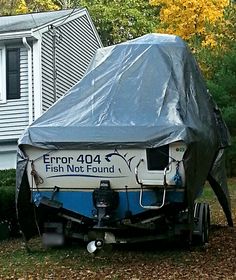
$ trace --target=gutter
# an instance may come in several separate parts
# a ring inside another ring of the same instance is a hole
[[[0,38],[1,40],[16,39],[21,39],[23,37],[32,37],[32,32],[30,31],[22,31],[16,32],[12,31],[14,32],[2,33],[0,33]]]
[[[33,99],[32,82],[32,49],[30,45],[28,43],[26,37],[23,37],[22,40],[23,44],[27,50],[28,52],[28,91],[29,109],[29,123],[30,125],[33,121]]]

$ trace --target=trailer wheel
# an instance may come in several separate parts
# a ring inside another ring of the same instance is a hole
[[[194,223],[193,240],[193,244],[199,245],[201,246],[209,242],[209,238],[210,218],[210,212],[209,205],[206,203],[197,203],[195,204],[194,217]]]
[[[205,209],[204,225],[204,244],[209,242],[209,238],[210,222],[210,209],[208,204],[206,203],[204,203]]]

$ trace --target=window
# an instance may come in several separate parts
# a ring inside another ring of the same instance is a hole
[[[7,49],[6,52],[6,94],[7,100],[15,99],[19,99],[20,97],[20,49],[18,48]]]
[[[7,48],[4,46],[0,46],[0,103],[6,103],[7,100],[15,99],[19,99],[20,97],[20,48]]]
[[[169,162],[169,145],[165,145],[157,148],[150,148],[146,149],[147,156],[148,170],[164,170],[167,166]]]

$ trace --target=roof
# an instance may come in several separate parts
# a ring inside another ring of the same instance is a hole
[[[37,28],[46,24],[50,25],[50,23],[56,20],[69,17],[73,12],[73,14],[76,12],[81,9],[70,9],[66,10],[53,11],[34,13],[10,16],[1,16],[0,19],[0,34],[14,32],[18,32],[25,31]]]

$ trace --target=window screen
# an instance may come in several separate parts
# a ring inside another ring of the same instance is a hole
[[[6,85],[7,95],[7,99],[19,99],[20,97],[20,50],[19,48],[16,48],[12,49],[8,49],[6,52]]]
[[[169,145],[165,145],[157,148],[150,148],[146,149],[147,159],[148,166],[148,170],[164,170],[167,165],[168,165],[169,161]]]

